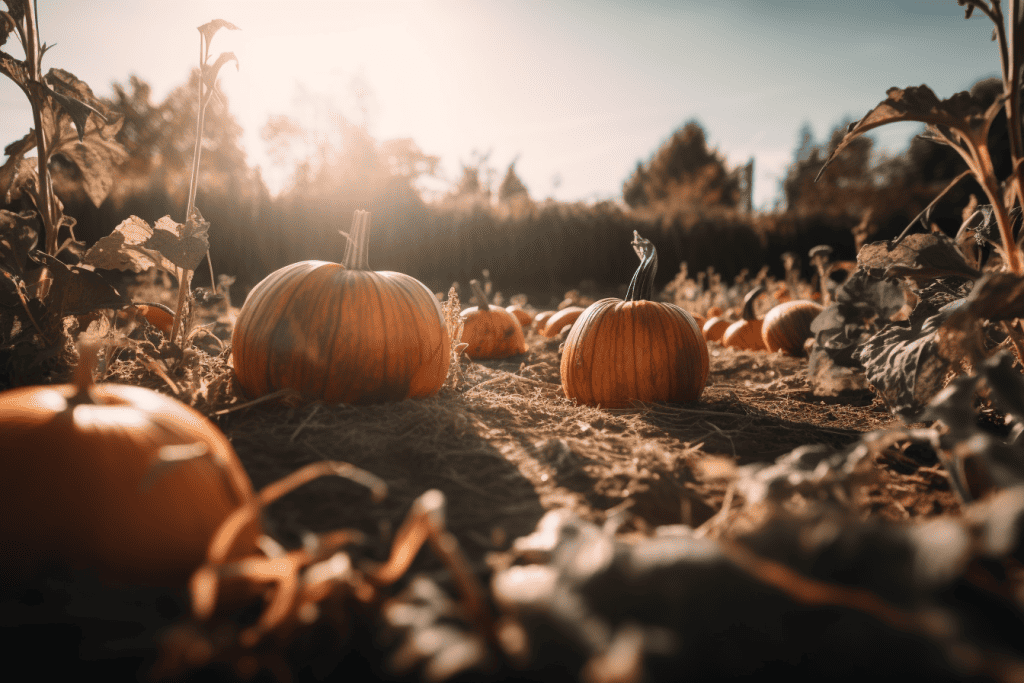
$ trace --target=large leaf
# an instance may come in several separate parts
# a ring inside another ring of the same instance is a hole
[[[990,107],[966,91],[957,93],[945,100],[940,100],[927,85],[906,87],[906,89],[890,88],[887,92],[888,97],[871,110],[860,120],[850,125],[845,135],[823,164],[819,177],[838,155],[855,139],[877,127],[891,123],[909,121],[926,123],[928,136],[940,142],[951,142],[951,130],[975,144],[985,144],[989,125],[1003,106],[1004,98],[998,98]]]
[[[864,366],[868,381],[893,413],[906,422],[918,420],[926,405],[944,385],[947,373],[952,366],[951,359],[941,353],[937,334],[940,328],[956,310],[956,306],[947,306],[935,311],[934,304],[923,299],[907,321],[889,324],[870,337],[854,352],[853,357]]]
[[[35,251],[32,257],[44,264],[51,281],[44,301],[49,312],[60,318],[71,315],[79,315],[102,309],[120,309],[131,301],[111,285],[98,273],[92,270],[77,266],[69,266],[41,251]]]
[[[200,220],[182,225],[165,216],[152,227],[144,220],[136,216],[131,216],[116,227],[111,234],[98,240],[86,253],[83,258],[84,262],[97,268],[128,270],[140,272],[156,266],[175,275],[177,267],[193,272],[208,250],[208,223]]]
[[[44,84],[47,89],[47,93],[71,119],[77,131],[79,141],[83,141],[86,130],[86,123],[91,113],[99,116],[101,120],[106,121],[106,117],[102,111],[102,104],[96,99],[88,85],[69,72],[58,69],[51,69],[44,77]]]
[[[864,245],[857,255],[858,266],[863,268],[884,269],[888,277],[911,277],[919,281],[929,281],[942,276],[978,277],[980,273],[969,264],[952,239],[942,233],[915,233],[909,235],[893,247],[885,240]]]

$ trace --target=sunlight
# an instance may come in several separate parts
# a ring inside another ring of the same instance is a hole
[[[392,3],[296,3],[285,16],[268,10],[268,4],[256,3],[244,8],[236,22],[242,32],[221,32],[214,41],[214,51],[234,51],[242,68],[236,73],[222,71],[221,84],[231,99],[231,107],[245,131],[244,143],[252,161],[264,167],[264,176],[274,193],[288,180],[279,169],[269,168],[260,134],[269,114],[286,114],[295,118],[316,136],[329,134],[332,127],[331,117],[339,113],[351,121],[364,124],[377,136],[379,131],[396,131],[395,135],[442,128],[445,122],[439,106],[441,65],[436,8],[430,0]]]

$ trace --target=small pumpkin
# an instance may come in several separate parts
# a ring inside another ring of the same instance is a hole
[[[138,303],[126,308],[123,313],[126,318],[133,313],[144,318],[154,327],[161,331],[165,337],[170,338],[173,324],[174,313],[170,308],[165,305],[157,303]]]
[[[235,374],[244,392],[253,398],[288,387],[309,398],[342,403],[371,403],[434,395],[442,386],[448,373],[451,345],[440,303],[424,284],[407,274],[389,271],[371,271],[368,262],[369,211],[356,211],[342,264],[311,260],[288,265],[270,274],[250,292],[239,313],[231,339]]]
[[[716,316],[708,319],[702,327],[702,334],[707,341],[720,341],[725,332],[734,321],[724,316]]]
[[[766,349],[761,333],[763,321],[757,318],[753,310],[753,302],[766,291],[762,285],[749,292],[745,297],[740,320],[731,324],[725,331],[721,340],[722,345],[727,347],[746,350],[762,350]]]
[[[566,338],[561,363],[561,383],[566,396],[580,403],[611,408],[628,406],[632,401],[690,401],[698,399],[704,390],[709,373],[709,351],[693,316],[675,304],[652,301],[654,277],[657,267],[657,253],[653,244],[634,231],[633,246],[641,262],[628,288],[625,299],[605,298],[590,305],[579,317]]]
[[[183,586],[192,572],[204,562],[208,545],[223,521],[236,509],[255,500],[250,481],[226,437],[200,413],[172,398],[145,388],[107,383],[93,384],[96,348],[83,349],[72,384],[21,387],[0,393],[0,431],[3,435],[3,475],[0,479],[0,574],[22,579],[36,570],[57,563],[95,570],[103,580],[156,585]],[[232,556],[254,549],[258,527],[252,526],[234,542]]]
[[[490,305],[479,281],[472,279],[470,283],[477,305],[466,309],[461,312],[463,323],[462,342],[468,344],[464,352],[472,359],[486,359],[503,358],[524,353],[528,348],[519,320],[511,313],[503,308]]]
[[[550,338],[554,338],[564,329],[573,325],[584,311],[585,309],[579,306],[569,306],[555,312],[549,317],[544,326],[539,332],[544,336]]]
[[[520,324],[521,328],[527,328],[533,323],[533,316],[527,311],[517,304],[513,304],[506,307],[506,310],[516,317],[516,318]]]
[[[718,317],[723,315],[724,311],[722,308],[716,305],[713,305],[707,309],[706,313],[706,317],[709,319],[714,317]]]
[[[767,349],[772,352],[780,351],[793,356],[803,355],[805,341],[812,336],[811,323],[825,308],[819,304],[808,300],[787,301],[774,307],[765,316],[762,326],[762,338]]]
[[[550,318],[559,311],[555,310],[549,310],[547,311],[543,311],[534,316],[533,325],[538,332],[542,331]]]

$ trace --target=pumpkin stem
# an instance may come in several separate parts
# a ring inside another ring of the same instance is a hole
[[[652,242],[642,237],[634,229],[634,237],[631,243],[641,262],[627,290],[625,301],[631,301],[652,300],[654,280],[658,265],[656,249]]]
[[[370,268],[368,262],[368,245],[370,212],[363,210],[355,210],[353,217],[352,227],[347,235],[348,241],[343,260],[343,264],[347,269],[368,271]]]
[[[476,300],[479,310],[484,311],[490,310],[490,305],[485,292],[481,286],[481,284],[478,280],[474,279],[469,282],[473,291],[473,298]]]
[[[76,390],[74,395],[68,401],[68,407],[83,404],[93,403],[92,388],[94,384],[93,376],[97,363],[100,344],[94,340],[80,340],[78,344],[79,360],[74,370],[72,383]]]
[[[742,319],[746,321],[752,321],[757,319],[753,309],[754,301],[762,294],[766,293],[766,288],[762,285],[760,285],[752,290],[745,296],[742,311]]]

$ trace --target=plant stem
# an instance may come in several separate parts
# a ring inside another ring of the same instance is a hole
[[[978,145],[977,150],[980,173],[976,173],[976,179],[980,181],[992,205],[999,229],[1006,262],[1006,269],[1017,275],[1024,275],[1024,265],[1020,248],[1014,239],[1011,220],[997,181],[987,145]]]
[[[38,185],[36,195],[36,207],[39,212],[43,227],[46,253],[55,257],[57,250],[58,238],[54,210],[53,190],[48,168],[49,149],[42,123],[40,104],[30,90],[28,94],[31,103],[36,134],[38,171]],[[25,5],[25,36],[24,47],[30,82],[42,84],[41,62],[42,54],[39,39],[36,6],[34,1]]]

